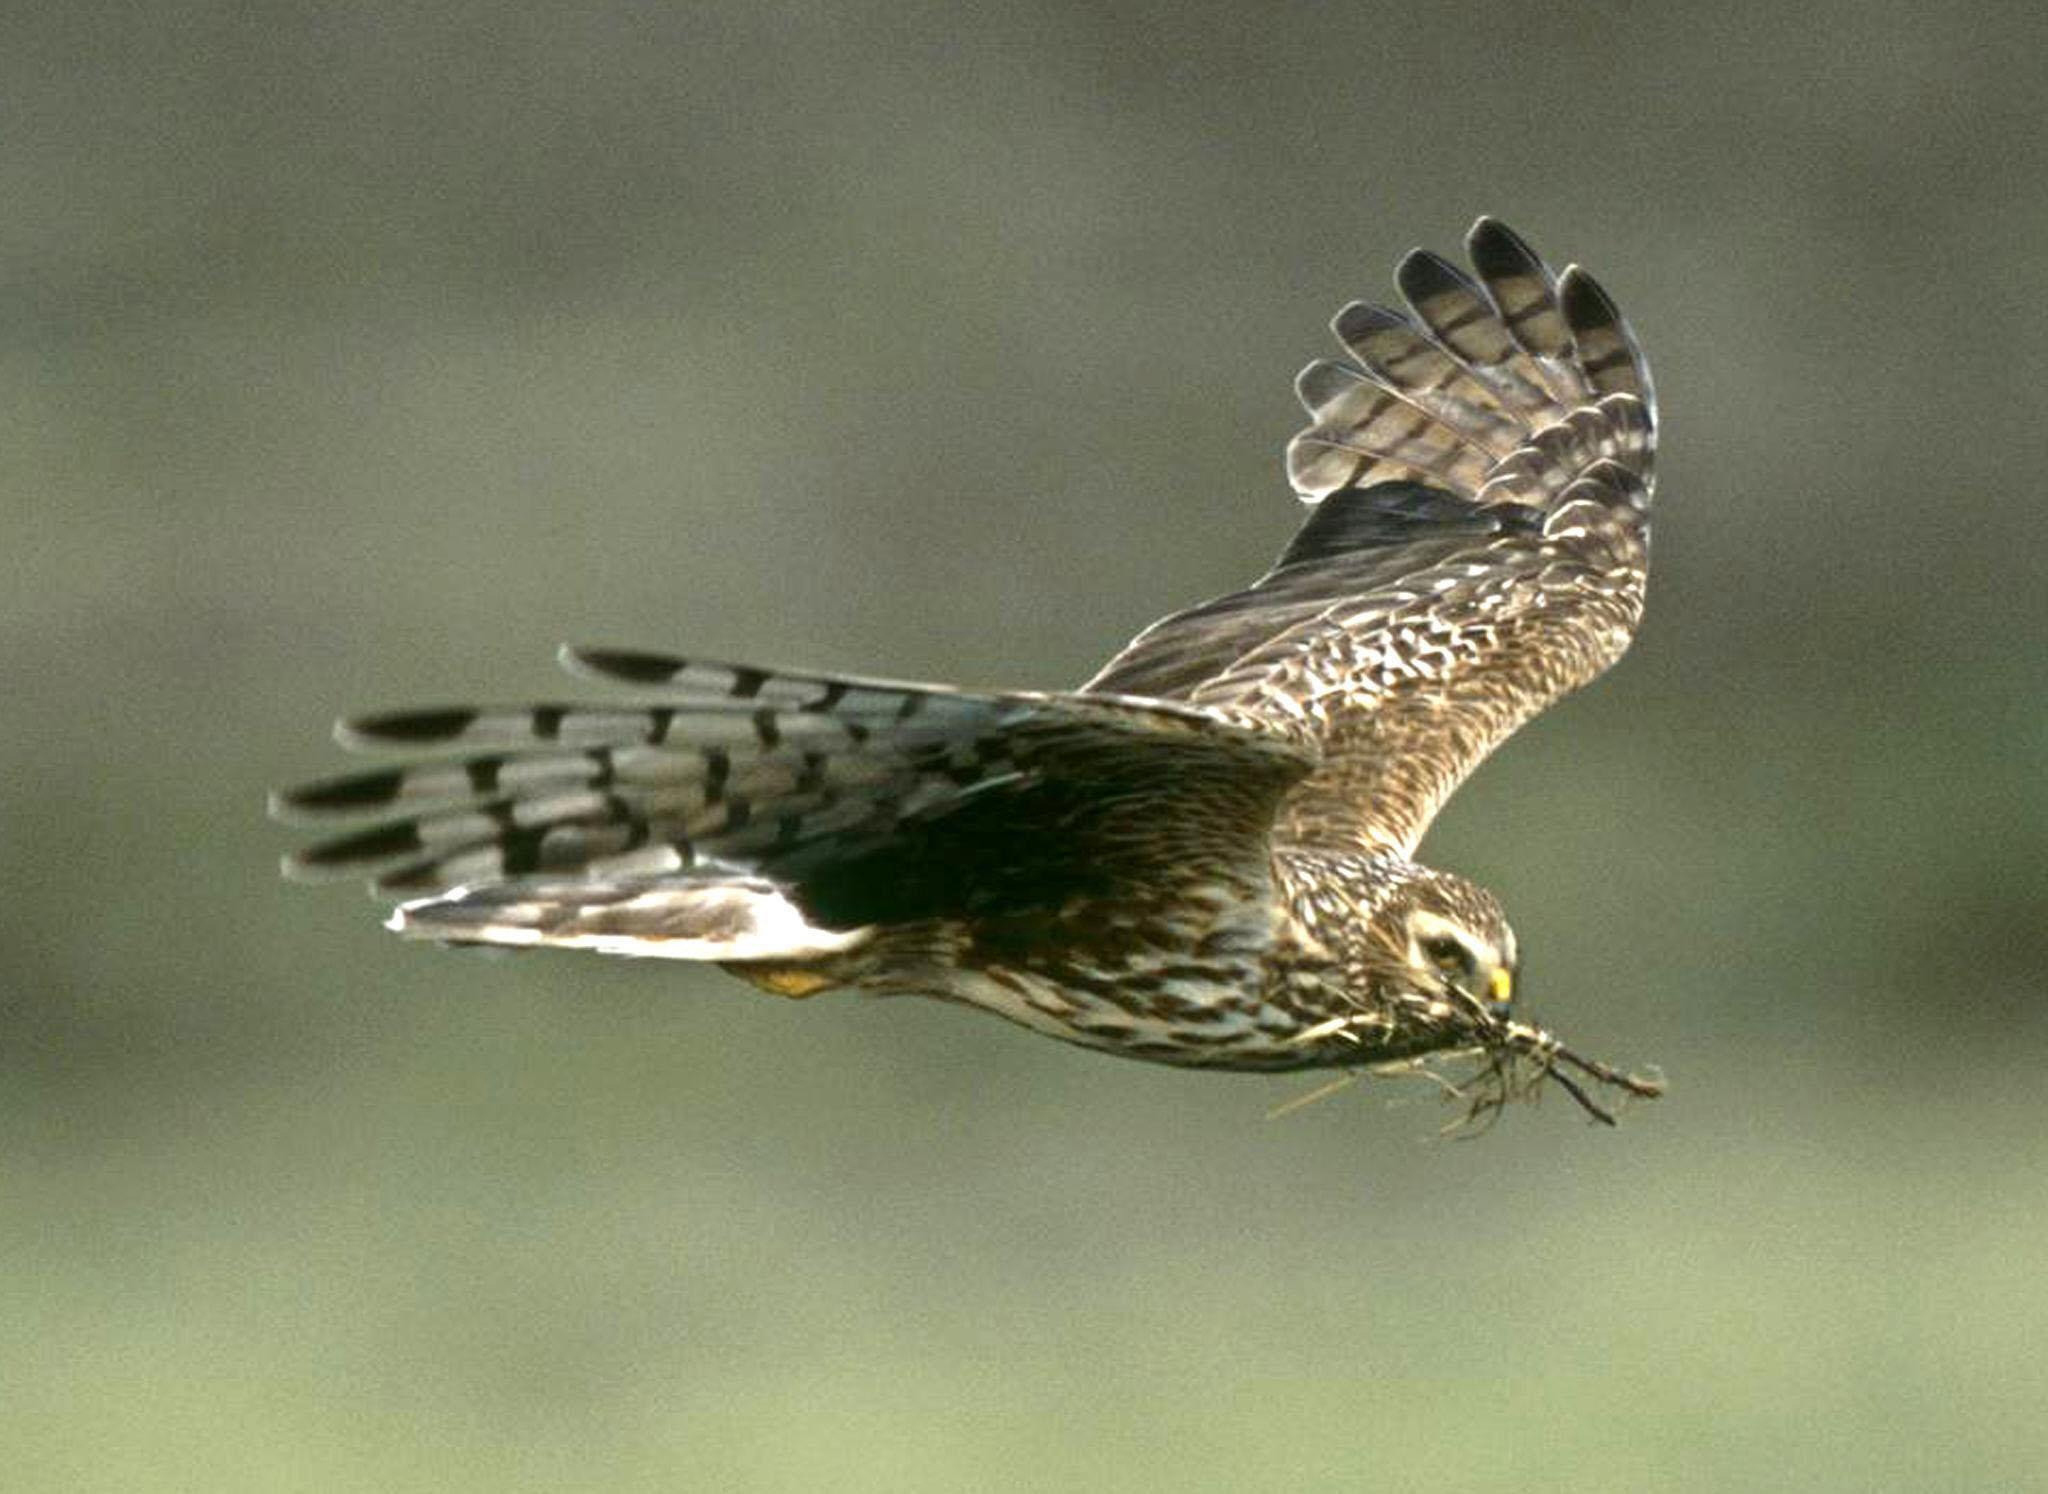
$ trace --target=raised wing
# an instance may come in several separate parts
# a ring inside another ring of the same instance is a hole
[[[1275,829],[1285,839],[1409,855],[1456,784],[1525,720],[1603,671],[1626,649],[1640,616],[1647,572],[1656,411],[1647,367],[1636,341],[1607,295],[1577,266],[1557,278],[1511,229],[1482,217],[1467,238],[1478,281],[1426,250],[1410,253],[1396,272],[1408,312],[1354,303],[1332,325],[1354,360],[1311,363],[1296,383],[1313,423],[1289,444],[1288,473],[1303,499],[1321,505],[1268,574],[1250,588],[1171,616],[1148,628],[1082,688],[1191,702],[1318,751],[1321,765],[1282,802]]]
[[[507,906],[583,912],[600,905],[618,951],[637,953],[632,905],[673,940],[679,893],[714,883],[786,895],[817,937],[879,923],[1044,911],[1072,900],[1203,880],[1248,889],[1265,879],[1267,837],[1280,795],[1311,766],[1304,749],[1182,704],[1034,694],[992,695],[831,675],[801,675],[611,650],[566,654],[577,672],[638,686],[659,698],[647,704],[445,708],[345,721],[339,738],[352,749],[406,751],[416,760],[282,792],[274,808],[283,817],[369,822],[294,853],[285,866],[293,876],[368,876],[383,894],[415,900],[397,926],[432,937],[500,938]],[[703,922],[703,899],[685,897],[690,918]]]

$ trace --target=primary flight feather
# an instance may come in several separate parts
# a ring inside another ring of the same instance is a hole
[[[1646,360],[1611,299],[1576,266],[1557,276],[1504,224],[1482,217],[1467,238],[1475,277],[1422,250],[1398,267],[1406,310],[1354,303],[1332,323],[1348,358],[1311,363],[1296,383],[1312,422],[1287,447],[1292,486],[1316,509],[1271,569],[1253,585],[1153,623],[1076,692],[982,692],[605,649],[564,650],[573,673],[641,690],[643,703],[440,708],[357,718],[339,728],[344,746],[415,759],[277,794],[279,815],[369,821],[289,856],[292,876],[364,875],[399,902],[390,927],[433,940],[716,961],[764,990],[797,997],[836,988],[948,998],[1107,1053],[1220,1070],[1346,1069],[1477,1053],[1495,1082],[1474,1103],[1487,1108],[1528,1077],[1556,1079],[1600,1119],[1610,1114],[1569,1071],[1641,1095],[1660,1086],[1577,1055],[1513,1013],[1518,943],[1492,893],[1411,859],[1432,818],[1463,778],[1520,724],[1613,664],[1634,636],[1646,584],[1657,411]]]

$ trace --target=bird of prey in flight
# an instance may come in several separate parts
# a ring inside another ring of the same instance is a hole
[[[764,991],[797,998],[837,989],[937,996],[1103,1052],[1190,1067],[1262,1071],[1419,1065],[1457,1054],[1481,1064],[1480,1111],[1553,1079],[1602,1120],[1601,1088],[1654,1095],[1661,1084],[1583,1057],[1515,1012],[1519,943],[1492,892],[1413,858],[1431,818],[1468,773],[1523,722],[1609,667],[1628,646],[1644,605],[1657,414],[1646,359],[1612,300],[1582,269],[1554,273],[1508,226],[1482,217],[1467,236],[1472,273],[1418,249],[1396,271],[1405,309],[1352,303],[1332,323],[1347,357],[1310,363],[1296,383],[1311,422],[1287,447],[1288,476],[1311,515],[1265,575],[1245,588],[1155,621],[1075,691],[980,691],[603,648],[565,649],[570,672],[635,691],[621,702],[434,708],[356,717],[337,728],[346,748],[404,754],[398,763],[279,793],[278,815],[359,823],[288,857],[292,876],[366,875],[398,904],[388,926],[410,938],[715,962]]]

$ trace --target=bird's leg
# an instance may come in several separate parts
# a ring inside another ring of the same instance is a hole
[[[723,961],[721,967],[765,992],[792,999],[802,999],[819,993],[841,983],[841,977],[810,964],[755,961]]]

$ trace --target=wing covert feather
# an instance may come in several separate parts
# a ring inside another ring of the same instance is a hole
[[[1281,838],[1409,855],[1456,784],[1524,721],[1605,670],[1626,648],[1641,614],[1648,561],[1648,510],[1654,485],[1655,403],[1646,358],[1611,299],[1576,265],[1555,276],[1517,234],[1483,217],[1467,237],[1477,280],[1426,250],[1408,255],[1397,273],[1408,311],[1354,302],[1332,324],[1353,360],[1312,363],[1296,384],[1313,423],[1290,443],[1287,468],[1302,498],[1319,506],[1270,572],[1248,588],[1172,615],[1148,627],[1082,688],[1182,699],[1313,750],[1320,766],[1286,795],[1275,822]]]

